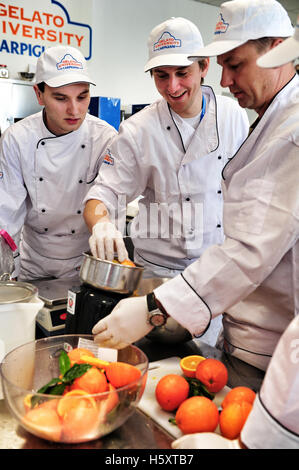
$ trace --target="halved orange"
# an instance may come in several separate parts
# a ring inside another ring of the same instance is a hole
[[[90,396],[88,392],[80,389],[75,389],[66,393],[59,401],[57,408],[57,412],[60,417],[64,417],[72,409],[83,405],[90,408],[97,408],[96,402],[94,398]]]
[[[98,358],[85,355],[83,355],[81,356],[81,360],[83,363],[87,363],[94,366],[98,368],[105,369],[109,366],[110,362],[102,360]]]
[[[206,359],[205,357],[198,355],[191,355],[185,357],[181,359],[180,364],[180,366],[185,376],[189,377],[194,378],[195,376],[197,365],[201,362]]]

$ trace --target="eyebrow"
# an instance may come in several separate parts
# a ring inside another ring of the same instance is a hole
[[[68,97],[68,95],[66,94],[61,93],[57,91],[56,93],[55,90],[52,94],[52,96],[57,97]],[[89,90],[90,89],[85,89],[87,90],[83,90],[81,93],[80,92],[78,96],[81,96],[85,94],[88,94]]]

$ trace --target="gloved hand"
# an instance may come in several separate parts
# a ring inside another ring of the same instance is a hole
[[[177,449],[241,449],[238,439],[232,440],[225,438],[220,435],[216,433],[208,432],[201,432],[203,433],[186,434],[176,440],[171,444],[172,448]]]
[[[94,341],[104,347],[112,347],[117,349],[121,349],[140,339],[150,332],[154,328],[147,321],[147,314],[148,312],[146,296],[142,296],[138,297],[131,297],[120,301],[109,315],[99,321],[93,328],[92,332],[95,336]]]
[[[121,262],[129,258],[128,253],[126,249],[122,235],[116,228],[114,224],[109,221],[99,221],[93,226],[92,233],[91,237],[89,239],[89,243],[92,255],[98,258],[113,261],[115,251],[117,252],[117,256],[119,261]]]

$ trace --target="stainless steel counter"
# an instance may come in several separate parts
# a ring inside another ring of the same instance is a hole
[[[137,409],[126,422],[119,429],[100,439],[81,444],[71,445],[54,443],[43,440],[25,431],[10,414],[5,405],[4,400],[0,400],[0,449],[171,449],[171,443],[173,439],[168,433],[157,425],[147,416]],[[150,361],[162,359],[173,356],[183,357],[192,354],[198,354],[207,357],[213,357],[222,361],[228,369],[229,375],[228,385],[232,387],[240,385],[246,385],[257,391],[260,387],[264,376],[263,372],[208,345],[198,340],[192,340],[186,343],[176,345],[155,343],[145,338],[136,343],[148,356]]]

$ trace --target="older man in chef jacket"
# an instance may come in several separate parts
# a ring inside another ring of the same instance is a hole
[[[173,448],[186,449],[228,448],[273,449],[299,449],[299,443],[299,315],[297,314],[281,337],[273,355],[260,391],[256,398],[251,412],[241,432],[240,440],[231,441],[215,434],[212,442],[210,433],[186,435],[173,442]],[[277,46],[258,59],[257,63],[260,67],[269,68],[279,67],[299,57],[299,15],[298,17],[294,35]]]
[[[223,174],[225,242],[220,246],[212,246],[205,251],[200,259],[185,269],[183,273],[159,287],[149,296],[122,300],[111,313],[94,327],[97,342],[118,347],[135,341],[149,332],[152,328],[151,321],[153,315],[171,316],[195,336],[204,331],[212,318],[223,313],[223,336],[219,347],[248,363],[266,371],[274,350],[282,334],[299,310],[298,268],[299,262],[299,215],[298,211],[299,189],[298,181],[299,167],[298,151],[299,143],[299,78],[292,63],[288,63],[277,68],[262,69],[255,63],[259,57],[280,44],[284,38],[293,35],[293,28],[286,12],[276,0],[235,0],[222,4],[219,21],[216,27],[214,42],[198,51],[198,56],[217,55],[217,61],[222,67],[221,85],[228,87],[237,98],[240,104],[258,112],[258,118],[252,127],[251,133],[238,152],[225,167]]]
[[[83,200],[98,172],[102,159],[102,153],[116,132],[114,128],[107,123],[87,113],[90,100],[90,84],[95,84],[89,76],[85,59],[79,50],[68,46],[58,46],[47,49],[37,61],[35,91],[39,104],[43,106],[43,111],[26,118],[9,127],[1,138],[0,155],[0,227],[10,234],[20,249],[15,256],[16,269],[13,275],[21,280],[51,277],[59,278],[76,276],[81,263],[82,253],[88,249],[89,234],[83,219]]]

